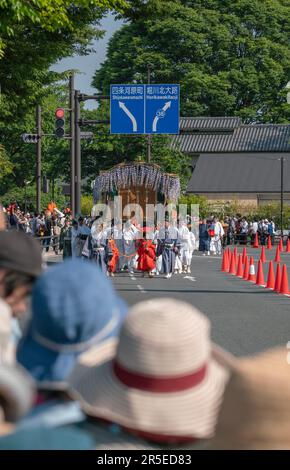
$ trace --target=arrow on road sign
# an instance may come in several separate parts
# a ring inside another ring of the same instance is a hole
[[[169,102],[166,102],[162,109],[157,111],[157,113],[153,121],[152,130],[154,132],[158,131],[157,130],[157,125],[158,121],[160,118],[164,118],[165,116],[166,111],[171,107],[171,101],[167,101]]]
[[[196,280],[196,278],[191,276],[185,276],[184,279],[188,279],[193,282],[197,281]]]
[[[137,122],[134,116],[133,115],[126,106],[123,102],[119,101],[119,106],[125,113],[130,119],[132,123],[133,127],[133,132],[137,132]]]

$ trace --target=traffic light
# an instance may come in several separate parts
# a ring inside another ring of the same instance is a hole
[[[63,108],[57,108],[55,112],[55,119],[56,117],[55,124],[55,136],[59,138],[60,138],[64,137],[65,133],[65,120],[64,118],[65,112]]]
[[[36,143],[40,140],[40,136],[37,134],[28,134],[24,133],[26,134],[22,134],[22,138],[25,143]]]

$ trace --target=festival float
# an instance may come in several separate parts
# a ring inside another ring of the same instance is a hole
[[[122,208],[134,204],[139,205],[142,209],[144,218],[146,213],[146,204],[152,204],[154,205],[161,204],[165,206],[170,203],[177,204],[180,193],[180,181],[178,176],[174,174],[162,172],[159,166],[153,163],[136,162],[130,163],[122,163],[117,165],[106,171],[102,171],[92,184],[93,190],[94,203],[102,203],[107,205],[113,210],[115,196],[120,196],[122,201]],[[123,222],[131,215],[125,211],[123,213]]]

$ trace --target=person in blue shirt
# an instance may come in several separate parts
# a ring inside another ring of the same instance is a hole
[[[204,254],[210,255],[210,236],[208,232],[209,228],[206,219],[203,219],[200,225],[199,226],[199,251],[203,252],[204,257],[206,255]]]

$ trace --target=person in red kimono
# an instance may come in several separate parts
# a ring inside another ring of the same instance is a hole
[[[145,238],[146,234],[149,230],[145,227],[143,230],[143,236],[144,238],[140,240],[137,252],[138,256],[138,267],[137,269],[143,272],[143,276],[145,276],[145,273],[148,272],[150,278],[154,277],[153,271],[156,266],[156,253],[155,246],[150,239]]]
[[[109,276],[113,277],[116,270],[119,255],[119,251],[113,238],[109,238],[106,250],[108,276]]]

